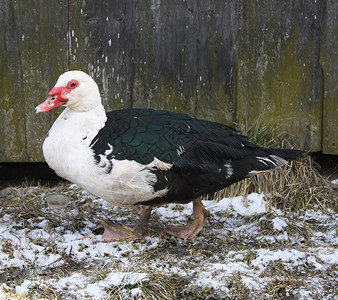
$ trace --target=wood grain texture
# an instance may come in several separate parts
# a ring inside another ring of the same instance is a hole
[[[322,111],[322,100],[319,93],[320,72],[319,67],[319,52],[320,32],[319,28],[320,8],[319,2],[307,1],[241,1],[239,14],[238,49],[237,116],[239,122],[247,121],[249,122],[264,112],[264,120],[269,127],[276,122],[280,127],[280,131],[288,132],[293,146],[314,151],[321,151]]]
[[[323,75],[323,95],[322,93],[323,101],[323,137],[322,152],[328,154],[338,154],[338,2],[333,0],[328,0],[323,8],[323,14],[325,17],[322,21],[322,31],[323,33],[321,37],[321,64]]]
[[[337,68],[338,64],[337,1],[280,1],[274,0],[252,1],[246,0],[206,1],[184,0],[166,1],[136,0],[114,1],[75,0],[47,1],[38,0],[16,1],[3,0],[1,5],[0,70],[0,162],[15,161],[26,162],[43,160],[41,148],[42,142],[50,127],[62,109],[35,116],[34,107],[43,101],[61,73],[69,69],[80,69],[91,74],[99,86],[105,107],[110,110],[128,107],[162,109],[187,113],[193,116],[229,124],[251,122],[264,113],[264,125],[277,126],[279,131],[287,132],[292,146],[313,151],[322,151],[328,154],[338,154],[337,143],[338,120],[337,111]]]
[[[236,1],[175,1],[175,7],[169,1],[159,1],[154,4],[151,0],[137,3],[136,12],[135,58],[134,92],[133,107],[148,107],[183,112],[202,118],[231,123],[235,120],[234,99],[234,81],[236,70]]]
[[[197,53],[198,60],[197,67],[198,72],[197,85],[197,103],[196,116],[200,118],[213,120],[223,123],[232,124],[236,120],[235,109],[235,96],[237,64],[237,47],[236,43],[237,35],[237,1],[229,0],[227,1],[199,1]]]
[[[117,109],[127,107],[131,107],[133,71],[134,31],[134,1],[129,0],[123,1],[101,1],[99,5],[97,1],[87,0],[79,0],[77,1],[70,1],[69,12],[69,66],[71,70],[79,69],[88,73],[95,79],[99,86],[103,102],[107,110]]]
[[[67,1],[48,2],[31,0],[27,1],[6,1],[1,4],[1,56],[0,67],[1,73],[0,78],[1,82],[0,97],[1,101],[0,118],[1,129],[0,138],[0,161],[23,161],[27,162],[34,161],[42,161],[41,144],[58,111],[39,115],[35,114],[34,108],[47,97],[52,82],[56,80],[60,72],[64,72],[67,68],[67,46],[66,42],[67,22]]]
[[[136,6],[135,25],[135,67],[134,88],[133,107],[148,107],[183,112],[188,112],[194,114],[196,103],[197,59],[197,53],[196,42],[198,1],[176,1],[174,6],[172,2],[166,1],[139,1]]]

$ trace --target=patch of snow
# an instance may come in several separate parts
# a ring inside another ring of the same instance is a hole
[[[214,212],[226,210],[232,210],[236,211],[239,215],[246,216],[250,216],[267,212],[267,207],[266,203],[263,198],[264,198],[264,194],[253,193],[248,195],[245,199],[241,196],[230,198],[225,198],[217,202],[213,201],[214,202],[208,204],[208,202],[204,201],[207,209]]]
[[[193,210],[193,208],[192,203],[189,203],[185,205],[168,204],[170,205],[162,206],[160,207],[155,210],[157,214],[159,214],[162,218],[171,219],[175,219],[175,221],[181,221],[185,220],[186,216],[187,215],[191,215]]]
[[[332,184],[334,184],[338,185],[338,179],[336,179],[332,181],[331,180]]]
[[[132,297],[134,297],[142,295],[142,290],[139,288],[134,288],[130,290],[130,293]]]
[[[317,269],[322,270],[326,268],[322,265],[323,264],[318,263],[315,257],[313,256],[308,256],[310,257],[306,257],[308,258],[306,259],[308,263],[312,265]]]
[[[280,217],[276,217],[273,219],[272,220],[274,230],[280,231],[284,229],[286,226],[287,228],[287,223]]]
[[[150,235],[141,241],[113,243],[103,243],[100,236],[93,235],[91,229],[95,227],[97,219],[109,217],[117,221],[135,224],[135,214],[128,210],[112,207],[101,199],[95,198],[84,192],[77,185],[70,185],[71,189],[76,190],[81,203],[90,199],[90,205],[96,207],[95,215],[81,215],[81,226],[75,230],[67,217],[60,217],[60,221],[55,225],[44,215],[26,218],[14,217],[9,213],[2,213],[0,219],[0,274],[8,272],[12,269],[26,270],[19,275],[17,279],[0,284],[0,299],[6,290],[21,295],[33,293],[35,285],[47,285],[66,298],[77,299],[92,298],[97,299],[109,297],[109,290],[115,286],[122,287],[121,293],[127,298],[143,296],[141,287],[132,285],[149,280],[153,274],[190,278],[186,288],[193,290],[196,286],[220,292],[220,298],[231,293],[233,280],[240,280],[250,291],[251,295],[264,292],[272,275],[265,271],[274,267],[274,263],[282,263],[286,270],[301,272],[309,270],[309,278],[320,287],[323,282],[323,275],[318,276],[312,272],[323,273],[338,264],[337,235],[335,214],[329,215],[317,210],[308,210],[302,214],[294,214],[295,223],[301,225],[308,220],[319,226],[312,229],[311,246],[303,247],[300,243],[304,241],[304,236],[289,236],[286,230],[288,214],[285,218],[279,213],[266,215],[267,207],[263,194],[251,194],[245,199],[241,197],[225,198],[220,201],[202,201],[212,216],[205,226],[202,232],[191,241],[185,242],[181,239],[167,238],[159,232],[158,223],[163,229],[172,222],[185,223],[192,213],[192,204],[182,205],[169,205],[154,209],[154,218],[150,223]],[[302,299],[314,299],[307,285],[293,292]],[[63,265],[68,271],[68,259],[80,265],[81,271],[77,268],[65,276],[61,274]],[[267,231],[259,224],[270,221],[275,231]],[[61,272],[53,277],[44,275],[56,268]],[[104,271],[102,276],[95,276],[98,270]],[[238,216],[260,216],[253,218],[242,218]],[[28,275],[23,275],[29,270],[35,270]],[[52,240],[53,251],[49,248]],[[44,211],[52,213],[48,207]]]
[[[80,187],[78,185],[74,184],[70,184],[69,187],[71,189],[80,189]]]
[[[300,295],[299,299],[317,299],[313,297],[313,292],[311,292],[302,287],[299,290],[299,297]]]
[[[29,288],[34,287],[32,286],[38,285],[38,283],[37,281],[25,280],[24,280],[22,284],[15,287],[16,294],[19,295],[23,295],[29,292]]]
[[[305,253],[299,251],[295,249],[289,249],[273,251],[268,249],[258,249],[256,252],[258,256],[258,257],[251,261],[251,264],[256,267],[262,270],[264,270],[267,265],[268,265],[272,262],[278,261],[287,262],[292,262],[293,265],[296,265],[300,263],[299,261],[305,257]]]
[[[326,247],[324,248],[320,248],[315,250],[314,255],[315,253],[317,257],[324,262],[330,265],[338,265],[338,250],[336,247],[335,249]]]
[[[105,289],[110,288],[113,286],[128,285],[132,285],[142,281],[148,280],[147,279],[148,274],[144,273],[122,272],[111,272],[102,280],[97,281],[94,283],[89,283],[89,278],[81,273],[75,273],[68,277],[62,278],[57,281],[53,280],[48,283],[51,284],[59,291],[66,289],[71,290],[75,290],[78,295],[83,297],[87,296],[91,296],[97,299],[102,298],[107,296]],[[134,292],[136,295],[139,291],[135,290]]]
[[[105,279],[98,282],[97,283],[97,284],[103,286],[101,287],[118,286],[124,283],[124,285],[133,284],[137,283],[141,281],[145,281],[148,275],[147,273],[143,273],[123,272],[111,272]]]

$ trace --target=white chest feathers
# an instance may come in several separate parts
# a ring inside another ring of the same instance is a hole
[[[46,139],[43,144],[43,152],[45,159],[49,166],[55,170],[57,174],[66,179],[71,181],[78,176],[79,168],[78,164],[81,163],[82,159],[88,158],[90,148],[89,147],[91,141],[97,133],[104,125],[106,120],[106,116],[102,106],[96,109],[88,112],[79,112],[73,111],[67,108],[60,115],[51,128]]]
[[[125,160],[121,161],[113,159],[109,160],[104,158],[109,170],[96,162],[93,151],[89,146],[91,142],[101,128],[105,126],[106,116],[102,106],[92,111],[86,112],[75,112],[66,108],[53,125],[43,145],[43,153],[46,161],[51,168],[60,176],[80,186],[89,192],[117,206],[131,206],[136,203],[150,200],[156,197],[162,197],[168,192],[166,189],[154,192],[153,185],[157,180],[156,176],[149,169],[154,165],[150,163],[149,168],[132,160]]]

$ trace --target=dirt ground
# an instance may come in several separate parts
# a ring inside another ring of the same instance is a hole
[[[285,213],[268,205],[268,198],[258,194],[251,194],[246,200],[241,197],[226,198],[218,202],[204,201],[212,217],[198,236],[191,241],[185,241],[166,235],[163,230],[170,224],[182,224],[191,220],[192,205],[171,205],[154,210],[150,223],[150,234],[143,241],[104,243],[91,231],[101,219],[108,219],[134,226],[139,214],[133,210],[107,206],[106,202],[90,195],[75,185],[62,183],[52,187],[36,186],[22,186],[7,188],[0,191],[0,299],[194,299],[337,299],[336,279],[338,275],[337,264],[338,260],[337,213],[331,210],[323,211],[317,206],[304,211]],[[62,195],[59,204],[51,200],[55,195]]]

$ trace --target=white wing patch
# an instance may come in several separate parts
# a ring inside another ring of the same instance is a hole
[[[224,166],[226,169],[226,178],[229,179],[233,174],[233,166],[232,168],[231,164],[227,163],[229,164],[224,164]]]
[[[271,159],[272,157],[274,161],[276,166],[278,166],[287,165],[288,163],[288,161],[278,156],[274,155],[270,155]]]
[[[176,150],[179,156],[180,155],[181,155],[186,151],[184,146],[182,145],[180,145]]]
[[[154,158],[154,159],[152,163],[151,162],[150,166],[154,166],[161,170],[162,170],[166,171],[170,169],[173,165],[169,163],[166,163],[162,161],[155,157]]]
[[[271,165],[271,164],[275,166],[276,166],[275,162],[272,160],[266,157],[257,157],[259,156],[256,157],[259,162],[267,166]]]
[[[276,167],[288,164],[288,161],[278,156],[274,155],[270,155],[270,158],[266,157],[256,157],[258,161],[268,167],[271,167],[271,169],[275,167]],[[270,169],[266,169],[268,170],[253,170],[248,173],[248,175],[254,175],[270,171]]]
[[[259,157],[257,156],[258,161],[266,165],[267,166],[271,165],[274,166],[280,166],[285,165],[289,162],[288,161],[278,156],[274,155],[270,155],[270,158],[266,157]]]
[[[104,156],[106,156],[110,155],[113,151],[113,146],[112,145],[108,143],[108,145],[109,149],[106,150],[104,154],[106,155]]]

